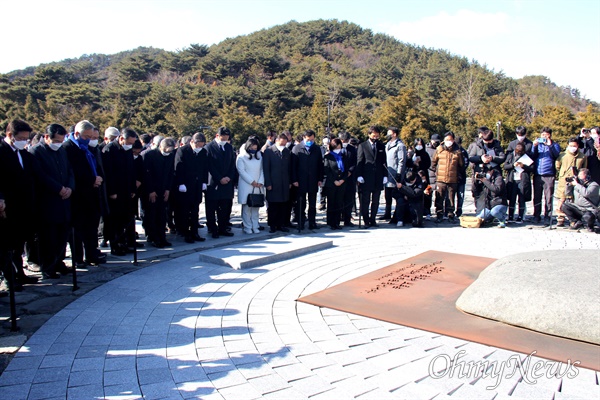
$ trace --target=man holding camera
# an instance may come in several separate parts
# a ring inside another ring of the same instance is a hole
[[[588,232],[594,232],[594,225],[598,212],[598,208],[600,201],[600,187],[597,182],[592,181],[590,171],[586,167],[579,170],[577,177],[570,181],[568,184],[574,187],[574,203],[567,202],[563,203],[561,209],[568,217],[571,222],[571,229],[577,230],[585,224]]]
[[[478,190],[479,194],[476,200],[478,204],[482,204],[483,208],[477,215],[484,222],[490,222],[495,218],[499,223],[498,228],[505,228],[505,222],[508,208],[506,186],[501,172],[490,166],[486,166],[483,172],[477,172],[475,175],[475,180],[474,184],[478,186]]]
[[[551,225],[551,220],[553,204],[554,184],[556,172],[555,163],[560,154],[560,147],[557,143],[552,141],[552,129],[548,127],[543,127],[541,133],[540,137],[534,141],[532,149],[532,155],[535,161],[535,167],[533,183],[534,220],[535,224],[541,222],[542,198],[543,194],[545,207],[544,221],[547,225]]]
[[[557,213],[557,227],[563,227],[565,224],[565,215],[561,209],[564,202],[573,202],[573,186],[568,184],[577,174],[579,169],[587,167],[587,158],[579,149],[580,142],[577,137],[573,137],[568,140],[568,145],[566,151],[560,154],[555,163],[556,168],[558,171],[558,184],[556,190],[556,196],[559,200]]]

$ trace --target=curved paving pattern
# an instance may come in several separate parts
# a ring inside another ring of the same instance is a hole
[[[30,338],[0,377],[0,392],[3,399],[84,399],[99,398],[122,399],[258,399],[468,399],[532,398],[537,399],[587,399],[600,397],[597,372],[581,369],[575,378],[540,377],[535,384],[528,384],[519,372],[503,379],[449,376],[434,380],[429,374],[430,363],[463,351],[462,361],[501,363],[515,355],[508,351],[294,301],[299,297],[353,278],[430,249],[497,258],[518,252],[556,248],[600,248],[598,236],[562,231],[515,229],[472,230],[453,228],[360,230],[318,234],[334,240],[335,248],[271,265],[242,271],[199,262],[197,253],[151,266],[112,281],[83,296],[59,312]],[[444,368],[435,363],[437,373]]]

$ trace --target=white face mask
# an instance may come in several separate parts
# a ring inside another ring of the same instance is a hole
[[[570,153],[574,154],[578,152],[578,147],[576,146],[568,146],[567,149]]]
[[[197,147],[199,148],[193,148],[194,153],[196,153],[196,154],[200,152],[203,148],[201,147]]]
[[[343,148],[346,148],[348,145],[348,143],[344,143],[342,144]]]
[[[339,154],[341,151],[341,149],[337,149],[333,150],[334,153]]]
[[[59,150],[63,143],[62,142],[60,143],[50,143],[49,146],[52,150],[57,151]]]
[[[172,153],[170,152],[162,151],[161,149],[161,154],[166,157],[167,156],[168,156]]]
[[[526,136],[521,136],[517,135],[517,138],[519,142],[523,142]]]
[[[223,146],[228,142],[224,141],[220,140],[222,141],[217,141],[217,143],[221,146]]]
[[[96,147],[98,144],[98,139],[93,139],[92,141],[91,139],[88,145],[90,147]]]
[[[139,156],[140,155],[135,155],[133,156],[134,160],[138,158]]]
[[[599,137],[598,133],[591,133],[591,138],[594,138],[595,139]]]
[[[281,152],[285,149],[285,146],[277,145],[276,144],[276,148]]]
[[[419,151],[423,149],[423,146],[422,145],[418,145],[414,147],[416,148],[415,149]]]
[[[21,150],[22,150],[26,147],[27,143],[27,140],[23,140],[21,141],[14,141],[13,145],[16,149]]]
[[[122,146],[125,151],[131,150],[132,149],[132,145],[128,145],[125,144],[123,145]]]
[[[488,179],[488,181],[491,177],[491,174],[487,173],[486,175],[486,179]]]
[[[444,145],[448,148],[453,147],[451,146],[455,143],[452,141],[446,141],[448,140],[444,141]]]

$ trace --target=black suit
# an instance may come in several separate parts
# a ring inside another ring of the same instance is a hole
[[[74,230],[74,236],[72,246],[73,256],[76,263],[83,263],[84,251],[87,260],[96,260],[99,254],[98,245],[98,225],[102,212],[106,213],[107,209],[102,206],[103,187],[105,183],[98,187],[94,187],[97,175],[104,178],[104,174],[98,152],[89,149],[93,157],[93,168],[86,156],[86,152],[69,138],[62,146],[65,150],[74,175],[75,186],[71,198],[72,223]]]
[[[203,148],[197,154],[189,144],[177,149],[174,162],[175,182],[174,186],[177,191],[176,195],[178,206],[176,210],[175,217],[178,232],[186,236],[194,236],[198,234],[199,222],[199,206],[202,201],[202,186],[208,182],[208,156],[207,151]],[[178,190],[181,184],[186,186],[186,192],[181,192]]]
[[[234,184],[236,177],[236,157],[232,146],[227,143],[222,147],[214,140],[205,146],[208,156],[209,181],[207,186],[205,207],[208,230],[214,234],[225,233],[228,227],[230,215],[234,196]],[[224,185],[220,183],[221,179],[225,177],[230,178],[230,181]]]
[[[304,213],[306,206],[306,201],[308,196],[308,221],[311,228],[316,226],[316,200],[319,184],[323,178],[323,166],[322,155],[320,147],[313,143],[310,148],[306,148],[304,140],[293,147],[291,160],[292,162],[292,183],[298,183],[297,192],[296,218],[298,219],[300,229],[303,229],[305,220]]]
[[[286,147],[280,152],[276,145],[272,145],[264,150],[263,155],[263,170],[265,181],[265,187],[271,187],[271,190],[267,189],[266,196],[269,205],[267,210],[268,214],[268,225],[272,228],[278,229],[284,227],[289,220],[287,216],[287,205],[289,201],[290,189],[291,163],[291,151]]]
[[[124,150],[116,139],[106,145],[103,149],[102,158],[106,176],[106,192],[108,197],[109,213],[105,219],[105,237],[110,241],[111,249],[121,251],[129,244],[133,245],[136,239],[131,237],[134,232],[131,228],[133,225],[134,212],[133,197],[136,191],[135,180],[135,172],[132,152]],[[116,198],[110,198],[116,196]]]
[[[74,176],[65,149],[61,147],[56,151],[52,150],[45,142],[42,141],[28,150],[37,160],[40,168],[36,187],[37,199],[39,203],[44,205],[44,212],[40,217],[40,224],[38,230],[39,239],[41,268],[43,272],[50,274],[54,273],[58,262],[62,260],[65,247],[67,242],[71,219],[71,202],[70,197],[63,200],[59,193],[63,187],[74,189]]]
[[[344,204],[345,187],[347,183],[348,172],[347,161],[342,154],[342,168],[340,168],[336,159],[333,154],[327,153],[324,157],[324,172],[325,182],[323,190],[328,199],[327,214],[327,223],[330,227],[335,228],[339,227]],[[345,181],[341,186],[336,186],[334,181]]]
[[[361,211],[364,220],[365,226],[376,225],[375,218],[378,210],[380,195],[383,188],[383,179],[387,177],[386,154],[384,145],[379,140],[374,145],[368,140],[358,145],[356,174],[357,180],[360,176],[364,179],[364,183],[359,183]]]
[[[5,201],[5,210],[6,218],[0,218],[0,247],[2,251],[2,269],[5,274],[11,266],[9,261],[6,257],[7,252],[12,252],[12,260],[16,266],[17,280],[24,278],[22,255],[24,248],[25,242],[32,239],[35,233],[36,211],[34,207],[35,203],[35,181],[38,170],[36,159],[25,150],[15,150],[3,140],[0,143],[0,170],[3,174],[0,178],[0,192]]]
[[[144,183],[146,195],[156,193],[156,198],[154,202],[148,201],[146,205],[146,209],[144,213],[144,227],[146,232],[147,240],[159,244],[163,244],[166,242],[165,231],[167,220],[167,201],[165,201],[165,194],[171,190],[174,174],[174,154],[172,153],[165,157],[158,148],[144,154],[143,162],[145,175]]]

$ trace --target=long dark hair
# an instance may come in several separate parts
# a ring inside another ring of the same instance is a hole
[[[249,153],[249,150],[255,145],[257,146],[257,150],[255,155],[254,156],[257,160],[260,159],[260,149],[258,149],[259,144],[258,140],[253,138],[249,138],[246,143],[244,147],[244,149],[249,157],[249,159],[253,159],[253,155]]]

